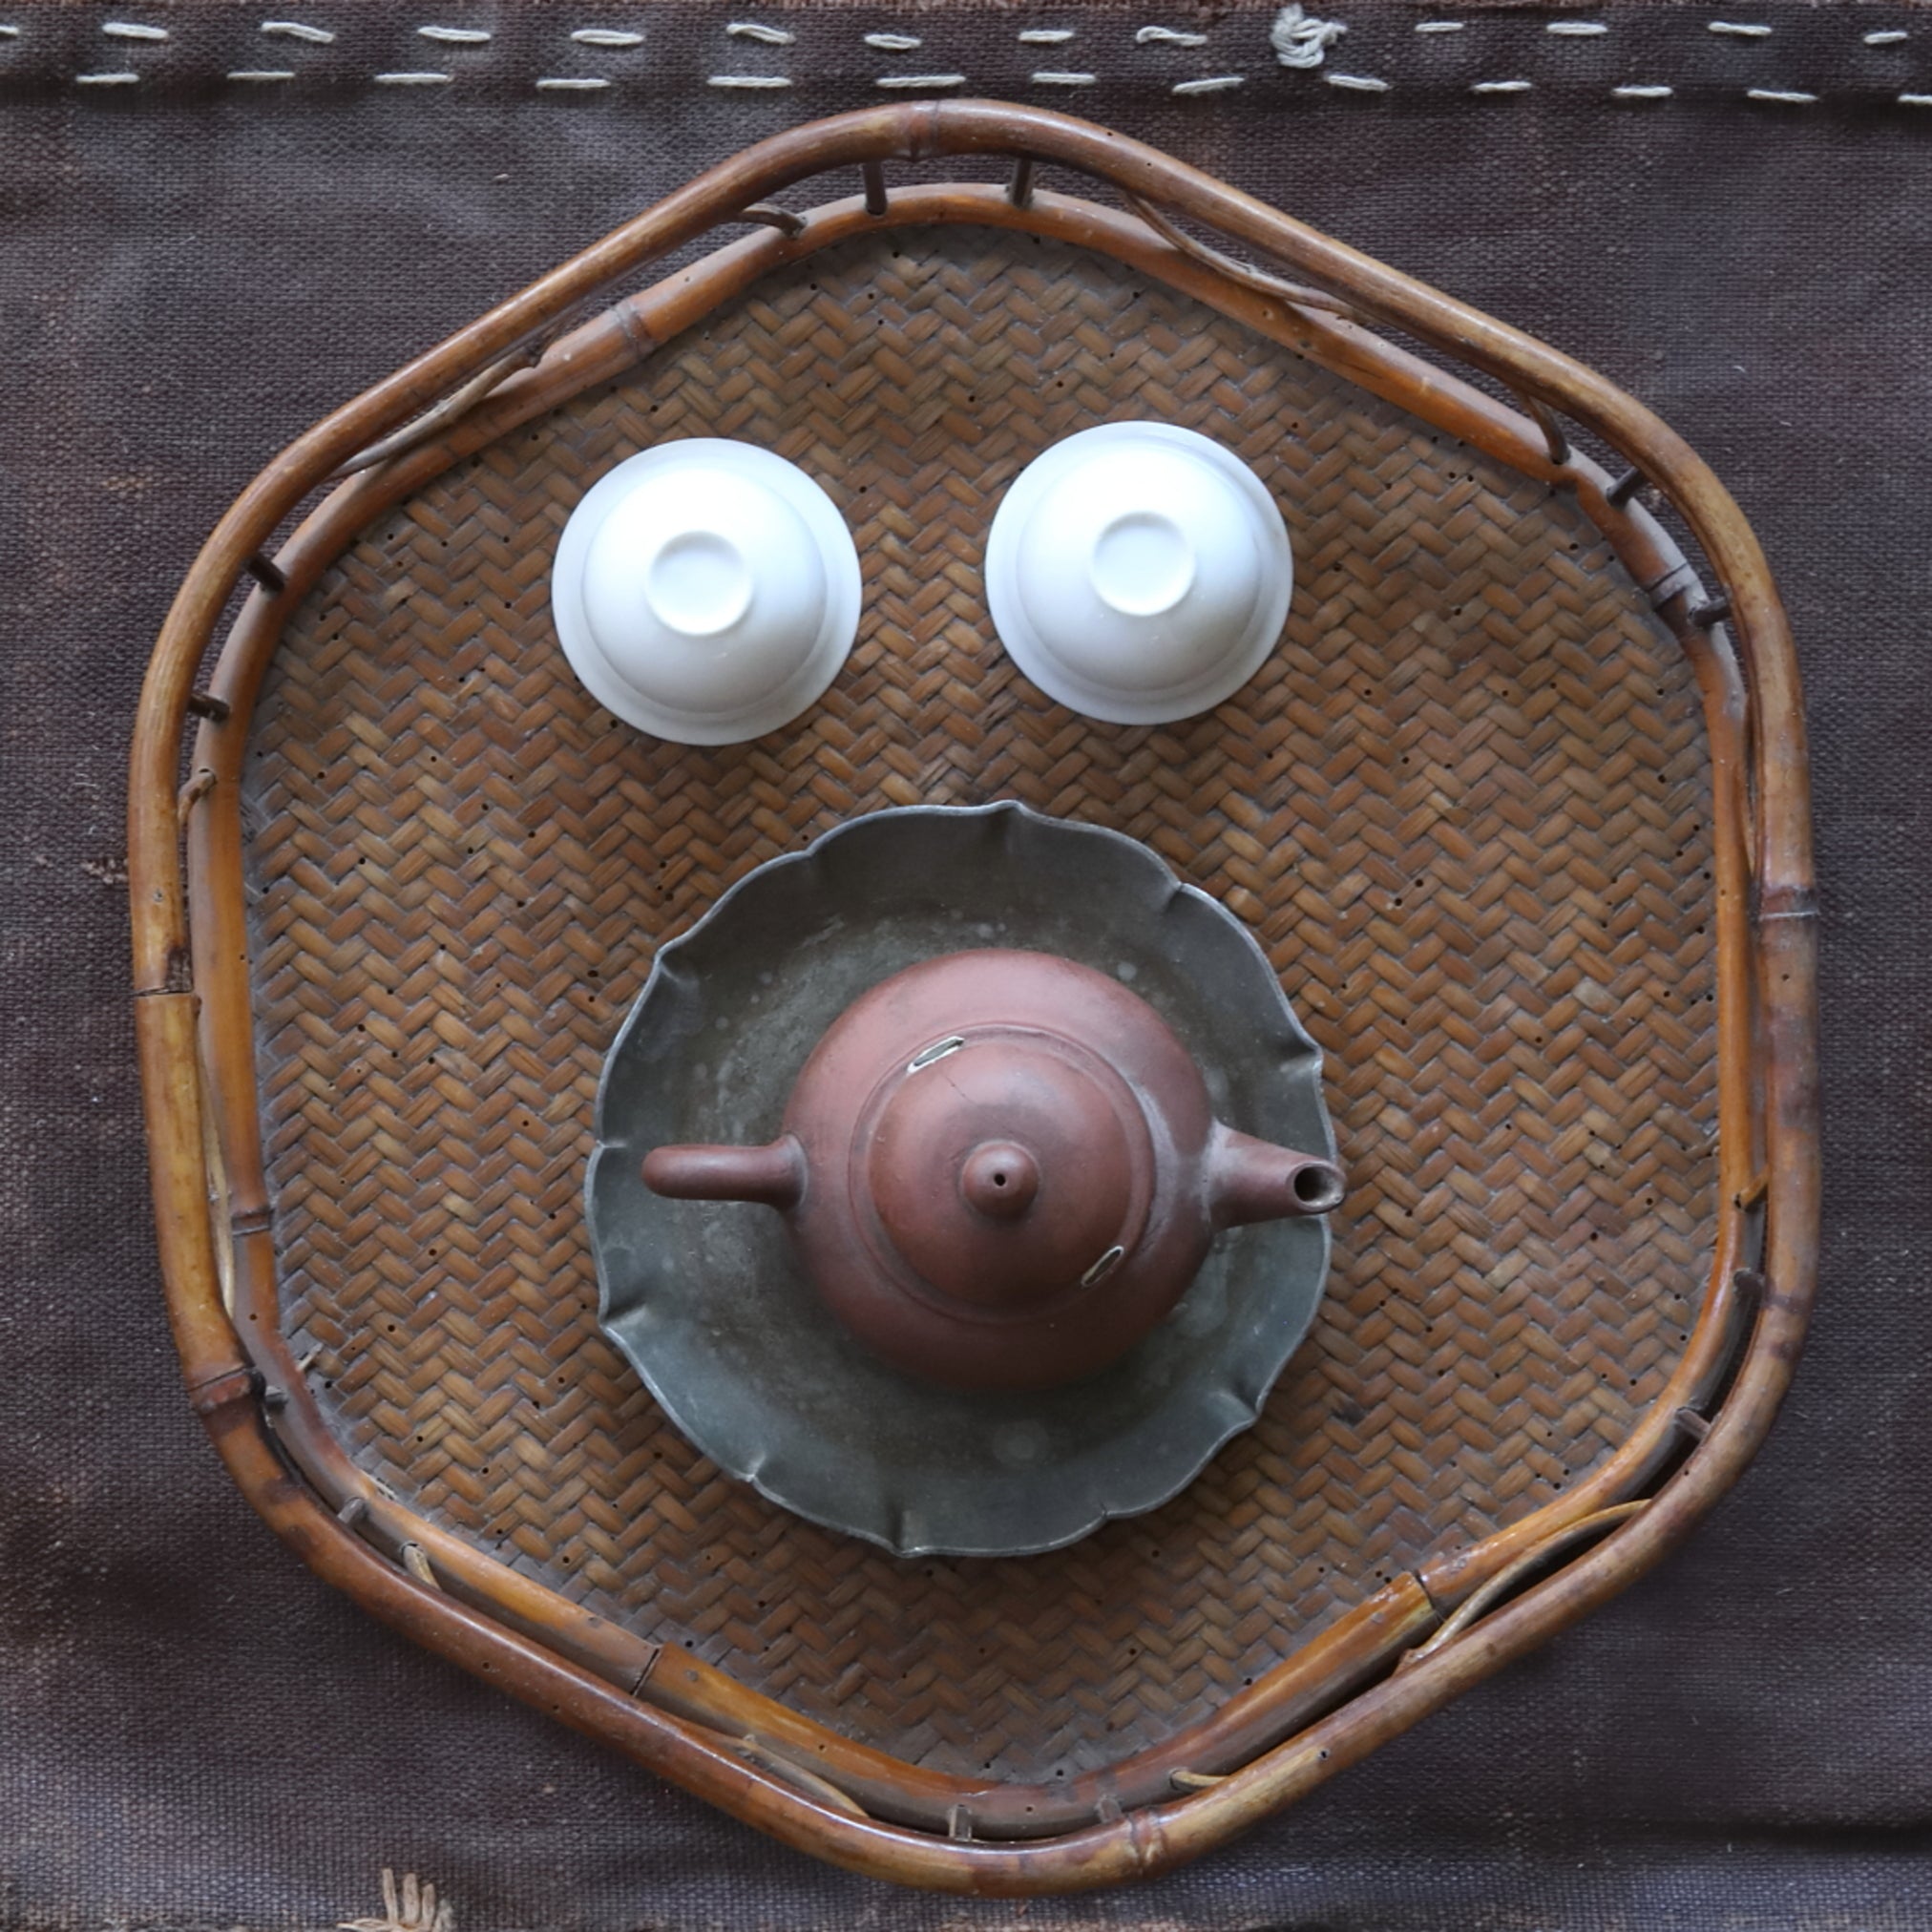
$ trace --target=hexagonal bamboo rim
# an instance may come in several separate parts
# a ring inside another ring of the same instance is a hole
[[[176,597],[145,678],[131,760],[130,864],[136,1022],[163,1278],[190,1396],[243,1494],[315,1570],[405,1633],[789,1843],[866,1874],[954,1891],[1016,1894],[1074,1890],[1154,1874],[1206,1851],[1295,1798],[1605,1601],[1657,1562],[1736,1479],[1768,1430],[1800,1348],[1814,1291],[1818,1220],[1815,900],[1802,704],[1789,627],[1756,539],[1717,478],[1655,415],[1586,368],[1151,148],[1053,112],[950,99],[852,113],[780,134],[714,168],[326,418],[273,459],[220,520]],[[865,231],[948,221],[996,226],[1077,243],[1159,278],[1546,484],[1573,493],[1692,660],[1702,697],[1712,762],[1718,1000],[1719,1219],[1711,1284],[1682,1360],[1628,1441],[1569,1492],[1480,1543],[1400,1575],[1208,1718],[1108,1769],[1047,1787],[985,1784],[920,1769],[841,1737],[681,1651],[672,1655],[499,1564],[392,1499],[346,1457],[306,1391],[277,1325],[275,1262],[258,1132],[241,872],[240,770],[253,704],[285,619],[367,522],[457,460],[630,364],[765,273]],[[562,334],[559,326],[611,282],[724,224],[749,221],[759,231]],[[1010,182],[886,186],[883,165],[948,156],[1011,157]],[[856,165],[862,193],[801,215],[763,200],[808,176]],[[1721,587],[1710,598],[1668,536],[1632,499],[1653,485],[1683,519]],[[1393,328],[1514,391],[1524,414],[1374,332]],[[1125,211],[1041,191],[1037,171],[1050,165],[1110,184]],[[256,579],[205,691],[193,683],[224,605],[244,573]],[[1198,240],[1178,217],[1310,280],[1300,286]],[[1570,445],[1567,420],[1630,466],[1616,479]],[[273,556],[267,547],[298,505],[340,477]],[[191,715],[190,780],[177,783]]]

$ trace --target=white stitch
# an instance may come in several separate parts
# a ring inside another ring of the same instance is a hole
[[[287,81],[296,77],[293,70],[237,70],[228,72],[225,76],[229,81],[256,83]]]
[[[1919,107],[1932,107],[1932,94],[1905,93],[1897,96],[1897,103],[1900,105]]]
[[[1763,24],[1744,24],[1714,20],[1708,23],[1708,31],[1713,33],[1747,38],[1760,38],[1769,36],[1773,31],[1771,26]]]
[[[1621,99],[1641,100],[1665,99],[1672,96],[1675,91],[1668,85],[1654,84],[1627,84],[1614,87],[1611,91],[1613,97]]]
[[[886,32],[870,32],[863,36],[864,44],[876,50],[891,52],[908,52],[917,50],[923,43],[919,36]]]
[[[492,33],[486,30],[452,28],[436,25],[423,25],[416,30],[419,36],[435,42],[455,45],[479,45],[492,41]]]
[[[1020,32],[1016,38],[1020,45],[1060,45],[1075,38],[1075,29],[1035,29]]]
[[[1382,94],[1391,91],[1391,82],[1381,78],[1329,72],[1322,76],[1329,85],[1350,91],[1376,94]]]
[[[738,21],[727,24],[724,31],[728,35],[746,38],[765,44],[777,46],[793,44],[796,36],[790,32],[749,21]]]
[[[1187,47],[1199,47],[1207,44],[1208,36],[1204,33],[1181,31],[1158,25],[1146,25],[1137,30],[1134,38],[1137,45],[1156,44]]]
[[[746,90],[769,90],[789,88],[792,84],[789,77],[778,75],[726,74],[713,74],[707,77],[707,85],[716,88]]]
[[[1909,36],[1907,31],[1899,29],[1869,32],[1862,36],[1863,45],[1876,47],[1894,44],[1906,40]]]
[[[1173,94],[1186,96],[1221,92],[1240,86],[1246,75],[1235,74],[1203,77],[1176,82],[1170,91]]]
[[[294,21],[270,20],[262,22],[259,31],[264,34],[291,38],[313,44],[332,44],[336,37],[333,32]]]
[[[452,82],[454,76],[448,72],[410,71],[377,73],[371,77],[375,84],[398,86],[425,86]]]
[[[1344,23],[1321,19],[1308,13],[1298,0],[1282,9],[1270,28],[1269,38],[1280,65],[1296,70],[1312,70],[1321,66],[1330,46],[1348,32]]]
[[[1533,83],[1526,79],[1516,78],[1506,80],[1479,82],[1472,85],[1469,92],[1479,94],[1513,94],[1532,90]]]
[[[1749,89],[1745,96],[1749,99],[1771,103],[1799,105],[1816,103],[1820,96],[1813,93],[1791,90]]]
[[[1464,31],[1466,23],[1460,20],[1429,20],[1416,23],[1414,32],[1420,34],[1440,34]]]
[[[1610,31],[1606,23],[1564,20],[1546,23],[1545,32],[1554,35],[1571,37],[1592,37],[1606,35]]]
[[[967,77],[961,74],[942,74],[889,75],[876,77],[875,85],[881,88],[898,90],[932,90],[948,89],[964,85]]]
[[[0,24],[0,38],[19,38],[22,31],[16,26],[11,25]]]
[[[1091,73],[1065,71],[1035,71],[1030,77],[1032,83],[1038,85],[1072,87],[1083,87],[1097,84],[1097,75]]]
[[[76,74],[75,84],[83,86],[110,86],[135,84],[138,82],[140,75],[131,72],[116,72]]]
[[[152,42],[167,41],[170,37],[169,30],[161,27],[145,24],[112,21],[102,24],[100,31],[105,36],[134,41]]]
[[[640,33],[617,30],[590,28],[574,31],[570,37],[578,44],[605,48],[633,48],[643,43],[644,36]]]
[[[542,76],[536,79],[535,86],[538,91],[567,91],[585,92],[602,90],[612,85],[608,78],[597,76]]]

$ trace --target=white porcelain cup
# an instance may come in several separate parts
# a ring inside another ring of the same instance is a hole
[[[1292,586],[1292,557],[1280,512],[1255,473],[1224,447],[1191,430],[1160,422],[1100,425],[1050,447],[1016,479],[996,514],[986,552],[986,582],[993,620],[1003,643],[1026,676],[1058,702],[1104,723],[1170,723],[1211,708],[1240,689],[1272,652],[1286,619]]]
[[[841,670],[856,633],[861,593],[859,563],[850,530],[824,489],[794,465],[756,446],[720,439],[689,439],[658,446],[616,465],[584,494],[565,525],[553,572],[553,614],[563,648],[578,679],[600,704],[640,729],[683,745],[727,745],[754,739],[788,724],[817,701]]]

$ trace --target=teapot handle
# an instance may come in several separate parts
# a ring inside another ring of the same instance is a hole
[[[786,1211],[798,1205],[805,1186],[805,1157],[797,1137],[788,1134],[766,1145],[684,1144],[662,1146],[650,1151],[641,1164],[641,1179],[656,1194],[674,1199],[752,1202]]]

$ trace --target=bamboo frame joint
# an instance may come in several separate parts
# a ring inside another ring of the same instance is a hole
[[[1605,500],[1614,508],[1625,508],[1645,485],[1646,479],[1640,469],[1632,465],[1607,485],[1604,491]]]
[[[177,801],[177,815],[178,824],[185,830],[188,819],[195,807],[214,790],[217,783],[217,775],[212,767],[203,766],[197,769],[179,790]]]
[[[403,1542],[398,1550],[398,1561],[410,1576],[424,1586],[441,1592],[442,1586],[421,1544],[413,1541]]]
[[[1569,441],[1555,412],[1540,398],[1525,391],[1517,391],[1525,408],[1543,434],[1548,458],[1552,466],[1561,469],[1569,465],[1572,452]]]
[[[788,239],[794,240],[806,233],[806,218],[770,202],[753,202],[740,210],[739,219],[744,221],[772,227]]]
[[[786,1756],[750,1732],[737,1739],[737,1750],[743,1759],[778,1776],[829,1808],[859,1820],[869,1819],[871,1815],[850,1795],[824,1776]]]
[[[194,990],[191,956],[186,946],[177,943],[169,945],[163,961],[160,984],[135,987],[133,996],[137,1001],[161,998],[193,998]]]
[[[1815,888],[1805,885],[1770,888],[1761,893],[1756,917],[1760,926],[1777,921],[1798,920],[1802,921],[1816,920],[1819,909]]]
[[[1641,1498],[1619,1502],[1559,1526],[1530,1546],[1468,1596],[1424,1642],[1405,1651],[1395,1668],[1397,1675],[1436,1655],[1468,1631],[1470,1628],[1509,1598],[1547,1564],[1565,1556],[1578,1544],[1617,1528],[1648,1507],[1650,1499]]]
[[[663,1652],[663,1644],[655,1641],[647,1643],[643,1659],[628,1688],[630,1696],[640,1697],[651,1678]]]
[[[191,1407],[205,1421],[228,1407],[254,1400],[263,1379],[253,1366],[241,1365],[221,1370],[191,1386],[189,1396]]]
[[[654,354],[661,346],[660,341],[642,320],[639,303],[634,298],[617,304],[612,312],[636,361],[642,362]]]
[[[1659,610],[1678,597],[1696,591],[1699,587],[1695,570],[1689,561],[1681,558],[1661,576],[1643,587],[1653,608]]]

